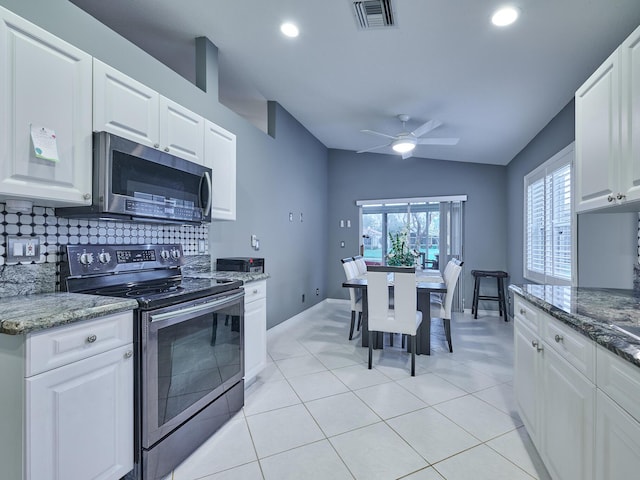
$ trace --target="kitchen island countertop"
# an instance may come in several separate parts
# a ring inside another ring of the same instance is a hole
[[[633,290],[525,284],[527,285],[510,285],[509,289],[545,312],[626,360],[640,367],[640,337],[625,332],[619,329],[640,330],[640,293]]]
[[[138,304],[136,300],[93,295],[70,293],[41,293],[43,294],[20,295],[0,298],[0,334],[18,335],[103,316],[137,308]]]

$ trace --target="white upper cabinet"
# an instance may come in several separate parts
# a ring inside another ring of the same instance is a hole
[[[207,120],[205,128],[205,166],[212,168],[212,188],[213,192],[212,209],[212,219],[223,220],[236,220],[236,136],[232,133]]]
[[[0,201],[10,199],[29,199],[40,205],[53,206],[87,205],[91,203],[91,156],[92,152],[91,131],[91,56],[10,12],[0,7],[0,159]],[[54,132],[57,154],[36,156],[36,148],[42,145],[36,136],[36,146],[32,139],[32,129],[36,134],[43,129]]]
[[[582,212],[622,204],[640,199],[640,88],[638,79],[640,74],[640,26],[596,71],[577,91],[575,96],[576,118],[576,212]]]
[[[93,131],[106,131],[138,143],[162,150],[195,163],[203,164],[204,136],[204,119],[195,113],[160,95],[152,89],[94,58],[93,83]]]

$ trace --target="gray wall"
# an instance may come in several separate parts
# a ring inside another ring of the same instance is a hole
[[[506,167],[501,166],[453,162],[416,158],[401,160],[399,156],[370,153],[359,154],[341,150],[329,150],[329,211],[328,232],[329,238],[328,261],[328,296],[332,298],[347,298],[347,292],[340,286],[344,280],[344,272],[340,262],[341,258],[358,254],[359,249],[357,200],[452,195],[469,195],[465,205],[464,274],[460,280],[464,282],[465,296],[465,308],[470,308],[472,293],[472,278],[469,273],[473,269],[505,270],[507,266],[506,205],[505,189],[506,183]],[[339,228],[340,219],[351,220],[352,228]],[[341,240],[345,240],[345,248],[340,247]]]
[[[283,109],[276,106],[274,120],[277,133],[273,139],[219,102],[216,88],[203,91],[66,0],[0,0],[1,5],[154,89],[163,95],[204,116],[237,135],[237,221],[213,223],[210,232],[210,253],[213,258],[221,256],[263,256],[272,279],[268,280],[267,318],[269,327],[279,323],[325,298],[327,267],[327,149]],[[261,240],[261,251],[255,252],[250,246],[250,234],[256,234]],[[288,222],[289,211],[294,213],[295,222]],[[304,222],[299,222],[300,212],[304,213]],[[210,65],[210,71],[217,71],[217,65]],[[306,299],[304,304],[300,299],[304,292]],[[320,290],[320,295],[315,295],[316,288]],[[207,82],[215,86],[218,82]]]
[[[575,140],[575,112],[573,99],[559,112],[507,166],[506,172],[507,233],[507,264],[511,283],[519,284],[524,282],[523,273],[524,185],[524,176],[550,158],[559,151]]]

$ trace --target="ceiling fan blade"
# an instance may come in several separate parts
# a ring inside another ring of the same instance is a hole
[[[395,136],[375,131],[364,129],[366,130],[361,130],[362,133],[365,133],[380,136],[387,138],[393,139],[397,138]]]
[[[425,123],[414,130],[412,134],[417,137],[420,137],[429,132],[442,125],[442,122],[435,120],[430,120]]]
[[[419,138],[416,143],[423,145],[455,145],[459,142],[460,138]]]
[[[403,160],[412,157],[413,153],[413,150],[411,150],[411,151],[403,153],[402,156],[402,158]]]
[[[363,153],[371,151],[385,147],[389,146],[391,144],[382,144],[384,145],[380,145],[366,149],[360,150],[355,153]]]

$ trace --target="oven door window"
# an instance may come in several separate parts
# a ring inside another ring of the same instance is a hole
[[[243,298],[215,309],[150,322],[146,350],[147,376],[146,389],[146,406],[144,415],[148,416],[147,433],[152,443],[205,406],[242,378],[243,374]]]

